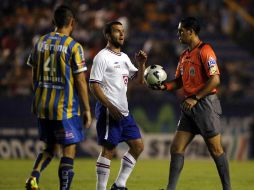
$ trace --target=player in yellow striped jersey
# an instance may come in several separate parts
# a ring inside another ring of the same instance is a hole
[[[85,62],[84,54],[82,46],[70,37],[74,27],[74,13],[69,7],[61,5],[54,11],[54,23],[56,27],[55,31],[42,36],[36,44],[29,57],[27,64],[32,66],[33,76],[33,85],[34,97],[32,106],[32,110],[37,116],[39,129],[40,139],[44,141],[46,145],[45,150],[37,156],[32,172],[26,183],[26,189],[31,190],[38,189],[38,184],[41,171],[48,165],[59,145],[62,149],[63,155],[61,159],[58,172],[60,184],[59,190],[69,190],[74,173],[73,170],[73,160],[75,156],[76,144],[84,139],[84,137],[80,115],[80,111],[79,96],[83,104],[84,108],[83,118],[85,126],[89,127],[91,123],[91,115],[88,95],[87,84],[84,73],[87,69]]]

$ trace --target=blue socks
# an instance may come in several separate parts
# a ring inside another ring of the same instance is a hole
[[[71,183],[74,175],[73,167],[73,163],[74,163],[73,159],[68,157],[62,157],[60,163],[58,173],[59,178],[60,182],[60,190],[69,190],[70,188]]]
[[[40,153],[37,157],[33,167],[33,172],[32,170],[31,176],[36,177],[37,184],[38,182],[39,184],[40,172],[42,172],[50,162],[51,161],[53,156],[52,156],[48,153],[46,152],[42,152],[44,153]]]

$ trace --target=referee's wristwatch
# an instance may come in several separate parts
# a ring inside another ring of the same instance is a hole
[[[193,95],[189,98],[195,99],[193,100],[199,101],[201,99],[197,97],[198,96],[194,94],[195,95]]]

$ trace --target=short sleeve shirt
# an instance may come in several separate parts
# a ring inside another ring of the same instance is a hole
[[[127,98],[126,94],[127,90],[128,79],[133,78],[138,70],[132,63],[128,56],[124,52],[118,53],[113,52],[106,48],[98,53],[95,57],[93,61],[92,69],[91,70],[89,82],[96,82],[100,84],[103,91],[105,95],[112,104],[117,107],[124,116],[126,116],[129,114]]]
[[[33,73],[34,95],[32,111],[40,118],[54,120],[64,120],[80,115],[80,109],[78,93],[75,89],[74,78],[74,74],[76,74],[87,70],[83,49],[81,45],[72,38],[63,34],[55,32],[52,32],[41,37],[30,54],[28,59],[27,64],[33,67]]]
[[[219,75],[220,73],[217,63],[217,59],[215,54],[213,50],[210,45],[206,44],[200,49],[198,48],[201,43],[200,42],[195,48],[190,51],[189,50],[185,50],[180,57],[175,76],[177,78],[181,77],[182,79],[184,92],[185,96],[189,96],[195,94],[201,89],[203,88],[209,78],[213,75]],[[210,92],[215,92],[218,90],[214,89]]]

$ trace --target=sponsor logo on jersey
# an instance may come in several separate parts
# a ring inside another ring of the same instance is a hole
[[[39,42],[37,48],[38,51],[42,52],[49,51],[53,51],[51,50],[55,51],[64,52],[66,55],[67,53],[68,46],[67,48],[67,46],[59,45],[52,44],[48,44],[45,42]]]
[[[210,68],[217,64],[215,59],[213,57],[209,57],[208,62],[208,67]]]
[[[120,66],[119,62],[114,62],[114,68],[120,68]]]

